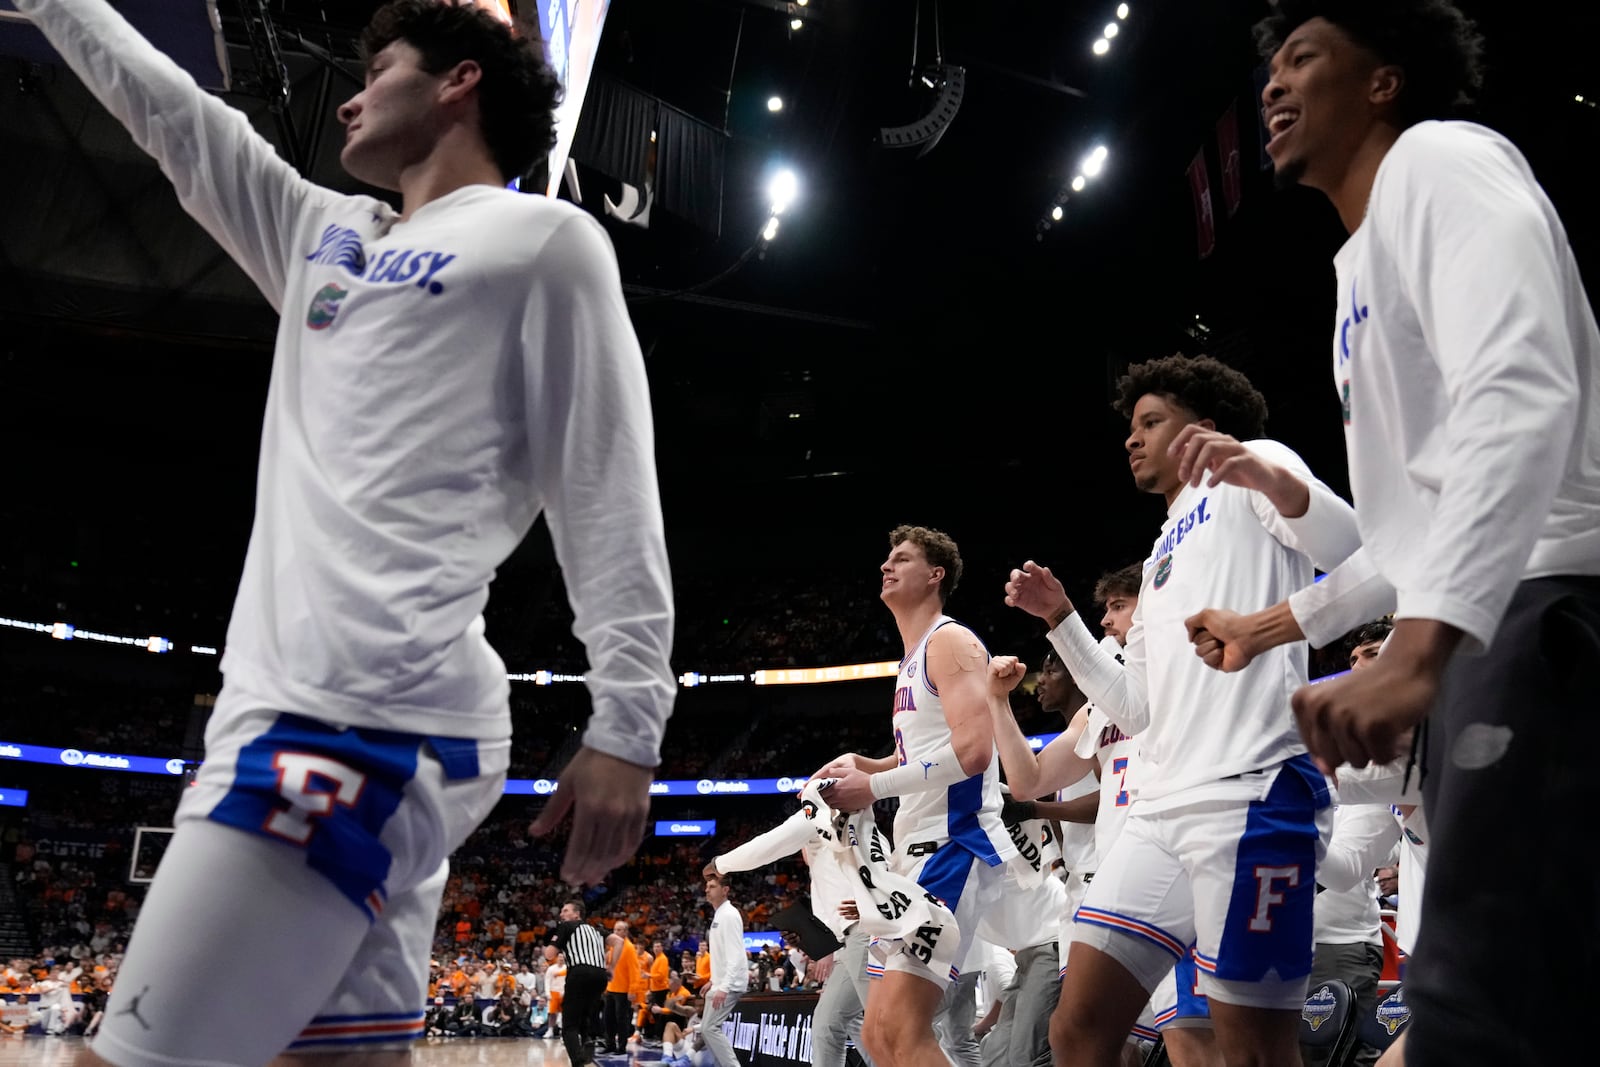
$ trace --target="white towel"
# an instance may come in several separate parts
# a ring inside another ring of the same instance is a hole
[[[854,896],[860,916],[858,930],[883,941],[898,941],[903,950],[926,965],[940,984],[955,976],[960,935],[953,913],[939,899],[912,880],[895,873],[889,866],[890,845],[875,823],[870,808],[853,813],[835,812],[824,799],[833,779],[811,780],[799,795],[804,813],[816,832],[821,846],[811,861],[834,863],[855,888]]]

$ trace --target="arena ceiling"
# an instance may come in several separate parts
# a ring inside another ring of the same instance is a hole
[[[904,520],[945,526],[989,559],[1068,558],[1084,577],[1138,554],[1161,510],[1128,486],[1108,390],[1126,362],[1182,348],[1211,351],[1246,369],[1269,396],[1272,429],[1344,485],[1336,405],[1324,366],[1337,221],[1315,194],[1275,191],[1258,164],[1250,25],[1265,3],[1138,0],[1103,58],[1090,50],[1118,8],[1107,0],[809,0],[612,0],[596,70],[729,132],[720,235],[656,211],[647,230],[608,219],[652,381],[663,485],[674,552],[684,566],[733,567],[805,558],[874,566],[886,527]],[[161,542],[230,588],[244,549],[273,318],[239,273],[174,209],[162,179],[62,69],[0,59],[0,265],[0,416],[23,450],[6,544],[51,566],[73,540]],[[1587,178],[1600,113],[1574,97],[1600,95],[1585,49],[1600,27],[1591,5],[1527,6],[1462,0],[1490,36],[1491,73],[1481,116],[1523,143],[1588,259],[1598,222]],[[351,40],[376,4],[367,0],[268,0],[290,75],[287,113],[270,111],[252,59],[241,0],[218,0],[236,81],[227,97],[315,179],[341,188],[333,107],[354,89]],[[882,131],[929,115],[954,67],[963,74],[961,106],[930,149],[886,147]],[[1204,150],[1218,219],[1215,251],[1200,259],[1185,168]],[[760,248],[767,174],[781,164],[798,174],[801,192],[777,239]],[[1236,107],[1243,199],[1231,217],[1223,205],[1216,127]],[[1095,145],[1108,149],[1103,173],[1048,216]],[[596,212],[617,183],[580,167],[585,206]],[[106,554],[133,569],[148,549]]]

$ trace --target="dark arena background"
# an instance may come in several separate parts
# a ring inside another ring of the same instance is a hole
[[[1006,573],[1030,558],[1050,565],[1081,604],[1099,575],[1143,558],[1164,509],[1130,483],[1112,394],[1128,364],[1168,353],[1210,354],[1245,372],[1269,400],[1269,431],[1348,497],[1338,401],[1328,375],[1339,220],[1318,193],[1274,189],[1256,102],[1263,70],[1249,33],[1266,3],[1084,0],[577,0],[564,6],[598,22],[597,39],[561,38],[573,71],[592,59],[566,155],[521,179],[530,196],[551,186],[600,220],[612,240],[649,377],[677,615],[672,664],[680,682],[643,846],[599,885],[562,884],[557,841],[528,835],[590,712],[563,582],[542,523],[496,575],[486,616],[488,637],[511,670],[515,750],[507,796],[455,856],[435,939],[436,994],[444,1006],[492,998],[521,962],[537,972],[561,902],[579,894],[596,922],[627,921],[690,976],[709,916],[699,875],[707,860],[786,818],[800,782],[841,751],[885,755],[899,634],[877,595],[888,530],[904,522],[945,529],[961,544],[967,572],[947,611],[1033,670],[1047,647],[1040,622],[1002,603]],[[223,682],[217,666],[246,549],[276,316],[240,271],[179,207],[166,180],[3,0],[0,6],[0,430],[8,446],[0,519],[0,992],[12,1037],[0,1036],[0,1064],[73,1062],[83,1046],[26,1006],[54,981],[68,981],[79,1005],[109,987]],[[301,172],[341,192],[362,189],[339,170],[336,106],[361,86],[354,38],[378,4],[367,0],[131,0],[114,4],[173,48]],[[1472,116],[1519,145],[1558,208],[1592,287],[1599,234],[1592,155],[1600,129],[1595,6],[1460,0],[1488,39],[1486,85]],[[742,1003],[736,1045],[747,1063],[807,1063],[816,984],[773,917],[808,900],[806,866],[794,857],[732,879],[763,996]],[[417,1054],[438,1061],[568,1063],[536,990],[525,1037],[495,1039],[432,1025]],[[1012,700],[1026,733],[1053,736],[1063,723],[1037,705],[1031,675]],[[550,3],[518,0],[517,15],[551,19]],[[1313,659],[1314,675],[1343,669],[1336,649]],[[214,967],[250,967],[216,945]],[[630,1053],[641,1063],[662,1057],[642,1041]],[[672,128],[673,153],[650,143]]]

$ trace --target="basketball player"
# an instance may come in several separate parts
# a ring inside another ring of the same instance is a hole
[[[500,798],[511,747],[506,668],[483,634],[488,582],[543,512],[589,658],[595,714],[538,831],[574,814],[563,878],[591,882],[629,855],[642,837],[651,773],[673,697],[671,591],[656,481],[646,374],[623,301],[614,255],[599,225],[572,206],[505,188],[552,145],[550,112],[560,90],[537,45],[479,9],[412,0],[383,8],[365,31],[366,86],[338,110],[347,132],[341,159],[353,177],[396,193],[401,207],[316,187],[295,173],[239,112],[208,95],[101,0],[23,0],[18,5],[174,184],[180,202],[241,266],[282,317],[266,404],[253,529],[221,665],[226,680],[209,723],[206,760],[175,814],[177,832],[148,893],[94,1051],[121,1067],[263,1063],[282,1050],[402,1047],[421,1031],[429,947],[452,852]],[[219,943],[252,965],[219,973],[201,961]],[[293,975],[265,1000],[262,975]]]
[[[840,904],[853,893],[835,863],[811,863],[821,847],[813,825],[803,810],[797,810],[784,821],[740,845],[714,857],[702,872],[706,876],[718,876],[757,869],[799,851],[810,872],[810,896],[813,915],[827,927],[843,945],[824,963],[826,978],[812,1018],[812,1062],[821,1067],[845,1067],[848,1041],[861,1052],[861,1032],[868,995],[867,956],[870,937],[857,929],[858,921],[840,914]]]
[[[717,1067],[740,1067],[740,1062],[722,1026],[747,989],[749,978],[749,959],[743,940],[743,918],[738,908],[729,901],[729,886],[723,874],[704,874],[705,897],[714,910],[706,937],[709,949],[711,968],[710,980],[704,992],[705,1002],[701,1036]]]
[[[1262,606],[1311,581],[1314,565],[1330,569],[1357,548],[1352,509],[1315,479],[1293,451],[1261,436],[1266,402],[1244,376],[1212,359],[1175,356],[1134,365],[1120,382],[1117,409],[1131,421],[1126,445],[1136,488],[1164,496],[1169,514],[1150,556],[1121,664],[1099,647],[1050,570],[1030,561],[1006,583],[1006,602],[1048,621],[1050,639],[1082,690],[1125,734],[1139,734],[1140,762],[1154,765],[1076,914],[1061,1003],[1051,1034],[1059,1063],[1112,1066],[1141,1009],[1164,974],[1193,947],[1200,990],[1208,996],[1218,1045],[1227,1062],[1298,1064],[1298,1024],[1311,964],[1314,873],[1332,822],[1329,789],[1299,742],[1289,707],[1289,695],[1308,677],[1305,646],[1284,647],[1247,677],[1210,671],[1192,655],[1184,622],[1193,606],[1217,600]],[[1205,444],[1227,454],[1248,486],[1186,484],[1167,446],[1190,424]]]
[[[1407,998],[1416,1012],[1404,1053],[1413,1067],[1452,1062],[1533,1062],[1565,1056],[1558,1034],[1523,1032],[1527,1012],[1581,1018],[1584,990],[1600,960],[1600,928],[1592,919],[1600,890],[1600,854],[1569,845],[1587,837],[1595,787],[1588,754],[1600,737],[1591,688],[1576,681],[1600,654],[1600,334],[1561,220],[1520,152],[1499,134],[1472,123],[1443,121],[1479,85],[1481,37],[1448,0],[1396,0],[1386,3],[1285,3],[1258,33],[1272,66],[1262,101],[1277,176],[1325,192],[1352,236],[1336,256],[1339,328],[1333,340],[1334,381],[1343,402],[1350,473],[1364,548],[1357,561],[1387,596],[1360,596],[1312,621],[1293,611],[1288,620],[1314,641],[1396,608],[1395,631],[1373,668],[1312,687],[1295,698],[1305,742],[1328,767],[1390,759],[1400,737],[1436,710],[1415,738],[1432,836],[1420,942],[1408,969]],[[1588,919],[1563,924],[1562,952],[1530,970],[1521,931],[1496,919],[1513,911]],[[1529,885],[1476,877],[1484,839],[1497,842],[1497,861],[1515,870],[1551,871]],[[1503,976],[1527,973],[1507,1000]]]
[[[1002,657],[991,662],[990,706],[999,754],[1007,775],[1036,783],[1030,788],[1048,788],[1098,770],[1100,786],[1095,794],[1063,805],[1063,818],[1092,824],[1095,851],[1089,862],[1069,879],[1066,910],[1062,913],[1062,941],[1070,945],[1072,920],[1099,866],[1121,832],[1132,803],[1133,786],[1141,781],[1137,738],[1126,734],[1093,704],[1085,705],[1085,715],[1037,754],[1032,753],[1002,691],[1005,681]],[[1167,1056],[1176,1067],[1220,1067],[1221,1058],[1212,1034],[1208,1001],[1197,989],[1193,952],[1185,952],[1161,979],[1128,1035],[1122,1053],[1125,1064],[1142,1062],[1142,1042],[1163,1041]],[[1131,628],[1143,577],[1143,565],[1136,563],[1102,576],[1095,585],[1094,599],[1103,606],[1101,649],[1118,658]],[[1053,675],[1052,667],[1064,671],[1052,650],[1041,670],[1041,688]],[[1066,1012],[1057,1000],[1054,1011]],[[1065,957],[1059,972],[1065,977]]]
[[[986,650],[971,630],[942,613],[943,607],[960,580],[963,564],[957,544],[944,532],[917,526],[901,526],[889,533],[890,553],[881,566],[881,599],[893,614],[904,646],[894,701],[894,752],[879,760],[848,753],[819,771],[816,777],[837,779],[826,796],[838,810],[855,812],[891,795],[901,798],[894,822],[892,869],[920,884],[954,912],[960,943],[952,958],[962,961],[976,932],[976,920],[999,878],[989,873],[1001,863],[1023,862],[1001,819],[998,768],[986,704]],[[883,975],[872,988],[862,1037],[878,1067],[923,1067],[943,1061],[931,1026],[951,974],[936,974],[919,957],[918,944],[891,941]]]

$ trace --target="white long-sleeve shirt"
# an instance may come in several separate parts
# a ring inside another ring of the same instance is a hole
[[[707,936],[711,966],[711,990],[741,994],[747,990],[749,978],[749,958],[743,942],[743,923],[741,913],[729,901],[725,901],[715,910]]]
[[[1466,652],[1487,647],[1517,583],[1527,577],[1600,574],[1600,410],[1595,391],[1600,371],[1600,335],[1562,224],[1521,153],[1498,133],[1468,122],[1422,122],[1404,131],[1379,165],[1365,218],[1336,256],[1338,306],[1333,351],[1334,381],[1343,401],[1351,483],[1365,552],[1374,570],[1394,589],[1397,616],[1439,620],[1464,631]],[[1373,599],[1358,613],[1372,618]]]
[[[1168,517],[1144,566],[1141,590],[1121,661],[1100,646],[1074,611],[1048,637],[1084,694],[1127,735],[1138,734],[1142,773],[1131,791],[1142,812],[1152,812],[1201,798],[1196,789],[1241,799],[1264,786],[1240,775],[1267,770],[1305,751],[1289,706],[1292,693],[1308,681],[1308,652],[1302,643],[1273,648],[1240,672],[1225,674],[1209,668],[1195,655],[1183,620],[1208,606],[1250,613],[1277,603],[1312,581],[1313,566],[1331,570],[1359,547],[1353,509],[1318,480],[1293,451],[1276,441],[1247,441],[1249,450],[1299,476],[1311,490],[1307,513],[1291,520],[1282,516],[1262,493],[1229,485],[1184,487],[1169,505]]]
[[[625,308],[615,256],[599,224],[567,203],[487,185],[469,185],[419,207],[405,222],[381,200],[335,193],[300,178],[238,111],[208,95],[101,0],[22,0],[17,4],[172,181],[183,207],[220,243],[281,315],[264,420],[253,530],[221,665],[238,707],[295,710],[331,722],[442,736],[503,740],[510,732],[506,668],[485,638],[482,614],[492,576],[543,513],[589,661],[593,712],[584,743],[639,765],[654,766],[676,688],[670,667],[673,609],[653,451],[652,415],[641,354]]]
[[[1389,808],[1375,805],[1350,805],[1341,803],[1334,814],[1333,829],[1327,852],[1317,869],[1317,883],[1325,888],[1316,895],[1314,906],[1314,941],[1318,943],[1347,944],[1364,943],[1381,947],[1380,915],[1372,878],[1373,869],[1382,865],[1401,835]]]
[[[754,870],[804,850],[808,863],[812,913],[842,941],[851,922],[839,914],[839,904],[851,895],[851,886],[836,864],[813,862],[820,848],[813,824],[802,810],[797,810],[783,822],[714,859],[717,869],[725,873]]]

